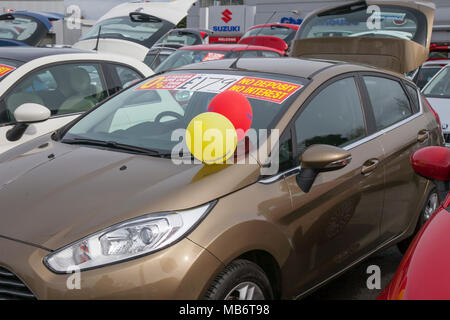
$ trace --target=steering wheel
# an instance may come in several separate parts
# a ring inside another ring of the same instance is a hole
[[[163,117],[169,116],[174,117],[178,119],[182,119],[184,117],[178,113],[171,111],[165,111],[163,112],[162,112],[156,116],[155,121],[159,123]]]

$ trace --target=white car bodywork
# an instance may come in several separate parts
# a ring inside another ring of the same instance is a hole
[[[450,98],[445,97],[441,98],[437,97],[427,96],[426,98],[431,106],[438,114],[441,122],[442,128],[446,142],[446,147],[450,148]],[[437,78],[444,68],[450,68],[450,64],[440,70],[428,83],[422,90],[424,92],[433,81],[433,80]],[[450,82],[448,85],[450,86]]]
[[[97,24],[109,19],[128,16],[131,12],[138,12],[154,16],[167,21],[175,25],[179,23],[187,14],[189,9],[197,0],[175,0],[177,1],[165,2],[133,2],[121,4],[113,8],[98,20]],[[134,42],[120,39],[114,39],[101,37],[98,42],[98,52],[108,52],[123,55],[130,56],[143,62],[150,48]],[[97,39],[89,39],[79,41],[73,45],[74,48],[91,50],[97,46]]]
[[[145,78],[155,74],[148,66],[141,62],[134,59],[116,55],[96,53],[77,53],[75,54],[61,54],[48,56],[32,60],[19,67],[6,77],[0,81],[0,99],[2,99],[5,93],[13,86],[35,70],[51,64],[65,62],[69,63],[78,62],[112,62],[127,65],[139,71]],[[15,126],[9,125],[0,126],[0,154],[16,146],[40,136],[53,131],[65,125],[80,116],[82,113],[54,116],[43,122],[30,124],[21,138],[17,141],[11,142],[6,137],[7,132]]]

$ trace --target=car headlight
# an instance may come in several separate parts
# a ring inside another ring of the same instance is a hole
[[[190,210],[151,214],[124,222],[91,235],[54,252],[45,258],[44,262],[49,269],[57,273],[70,273],[76,269],[81,270],[90,269],[135,258],[152,253],[167,247],[177,241],[191,231],[213,207],[215,202],[207,204]]]

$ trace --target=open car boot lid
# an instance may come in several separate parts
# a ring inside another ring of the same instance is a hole
[[[174,28],[188,13],[189,10],[196,0],[176,0],[169,2],[131,2],[118,5],[112,9],[99,19],[96,23],[73,47],[77,48],[90,50],[95,49],[99,51],[123,55],[131,56],[142,61],[145,57],[151,47],[170,30]]]
[[[354,2],[345,5],[330,7],[312,12],[304,21],[297,33],[294,42],[291,56],[295,57],[324,59],[366,64],[400,73],[406,73],[414,70],[428,59],[435,8],[434,3],[428,0],[417,1],[399,0],[394,1],[386,0],[367,0]]]

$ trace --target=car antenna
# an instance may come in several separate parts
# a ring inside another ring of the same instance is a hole
[[[100,24],[99,29],[99,30],[96,41],[96,45],[94,49],[92,50],[97,51],[98,51],[99,41],[100,39],[102,26]]]
[[[242,57],[244,52],[252,45],[254,45],[256,38],[262,32],[263,28],[261,28],[252,40],[252,42],[248,44],[245,50],[241,50],[241,51],[236,59],[230,66],[231,69],[233,69],[237,68],[237,64],[238,62]],[[269,22],[277,12],[278,11],[274,11],[270,17],[267,20],[265,24],[268,24]]]

